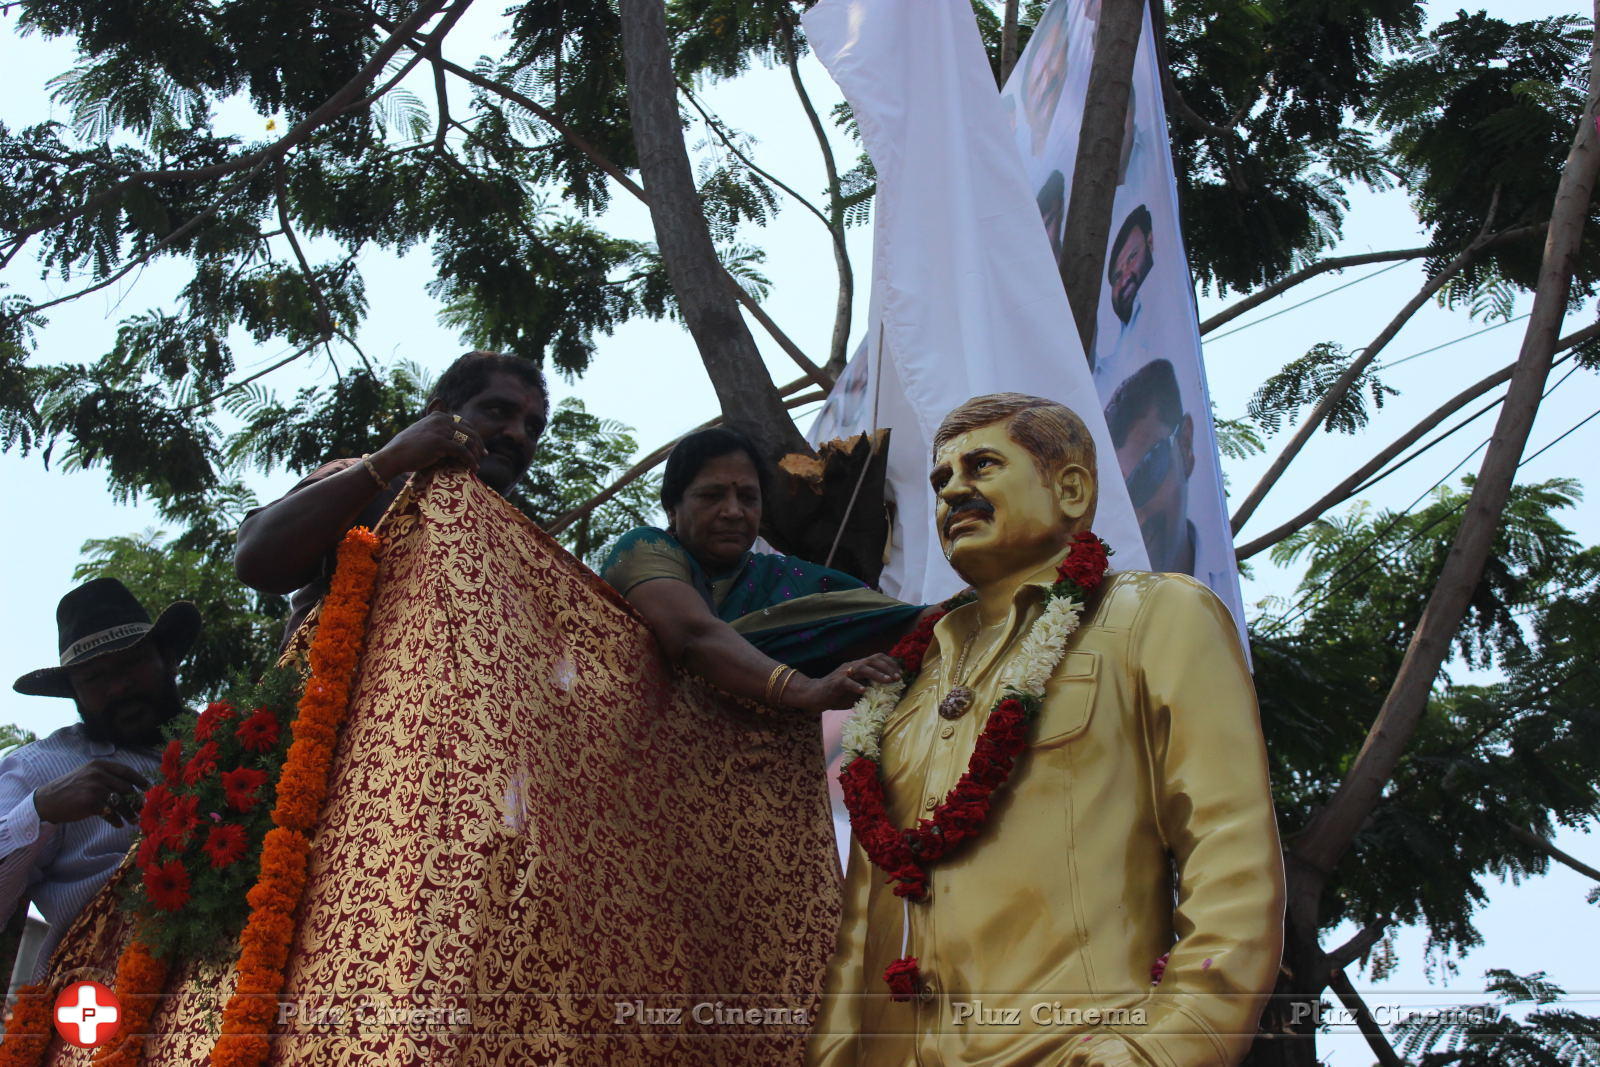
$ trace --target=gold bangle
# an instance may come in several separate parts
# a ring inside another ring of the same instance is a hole
[[[764,691],[763,702],[769,704],[773,703],[773,687],[781,673],[789,668],[785,665],[780,663],[769,675]]]
[[[788,685],[792,679],[798,672],[795,668],[789,667],[778,689],[774,702],[777,706],[783,706],[783,697]]]
[[[376,483],[380,490],[387,490],[389,487],[389,482],[384,479],[370,459],[371,453],[361,455],[361,463]]]

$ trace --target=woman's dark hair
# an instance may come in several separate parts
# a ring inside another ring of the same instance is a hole
[[[713,427],[688,434],[675,445],[666,462],[660,490],[660,497],[663,509],[669,512],[681,502],[690,484],[708,461],[737,452],[747,455],[755,468],[763,500],[768,496],[769,476],[767,465],[751,440],[737,431],[720,427]]]
[[[543,413],[547,421],[549,414],[549,393],[544,373],[538,365],[522,357],[474,349],[457,358],[438,379],[430,393],[429,403],[437,402],[444,410],[453,412],[460,409],[487,386],[491,376],[497,373],[509,374],[538,389],[542,399]]]

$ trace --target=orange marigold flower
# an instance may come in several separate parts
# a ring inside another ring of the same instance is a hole
[[[5,1040],[0,1045],[0,1064],[4,1067],[32,1067],[38,1063],[54,1033],[53,1025],[53,1002],[55,997],[46,985],[29,984],[18,989],[14,1003],[4,1025]]]
[[[167,966],[154,956],[143,942],[136,939],[130,942],[119,959],[114,986],[120,1000],[123,1013],[119,1033],[129,1035],[123,1041],[97,1048],[92,1062],[97,1067],[136,1067],[142,1060],[144,1035],[149,1033],[167,977]]]
[[[358,526],[341,541],[335,574],[310,651],[312,669],[296,713],[294,736],[277,784],[277,801],[272,816],[275,826],[263,841],[258,882],[246,895],[251,911],[241,936],[237,986],[223,1011],[221,1034],[212,1051],[213,1067],[260,1067],[270,1053],[269,1033],[273,1022],[276,996],[282,988],[287,957],[295,935],[294,912],[304,891],[309,842],[302,832],[314,829],[326,790],[338,728],[347,710],[350,679],[359,657],[366,617],[377,574],[375,534]]]

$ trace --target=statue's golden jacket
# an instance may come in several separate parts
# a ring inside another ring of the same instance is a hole
[[[1167,1067],[1234,1064],[1245,1054],[1279,966],[1284,879],[1253,687],[1227,609],[1203,586],[1184,575],[1124,572],[1110,575],[1050,683],[1031,741],[980,838],[932,867],[929,897],[906,908],[856,845],[852,845],[842,922],[809,1058],[830,1065],[1152,1064]],[[1017,591],[998,648],[969,666],[976,704],[964,718],[948,723],[935,712],[963,643],[977,623],[977,604],[959,608],[938,623],[924,668],[887,723],[882,746],[890,816],[903,827],[926,815],[959,779],[996,695],[1005,659],[1040,610],[1053,565]],[[910,1003],[890,1001],[880,975],[902,953],[903,915],[909,912],[909,954],[917,956],[928,994]],[[1153,988],[1151,966],[1170,950],[1163,979]],[[1089,1009],[1129,1009],[1097,1023]]]

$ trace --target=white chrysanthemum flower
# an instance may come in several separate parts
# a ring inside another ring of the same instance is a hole
[[[1028,629],[1002,675],[1000,688],[1003,694],[1010,690],[1042,699],[1048,681],[1064,657],[1069,639],[1081,624],[1082,602],[1071,596],[1054,596],[1048,599],[1040,616]],[[903,680],[889,685],[875,685],[868,687],[843,725],[841,737],[845,766],[857,758],[881,760],[881,737],[888,719],[907,688]]]
[[[900,699],[905,687],[903,681],[886,685],[869,686],[841,728],[841,743],[845,755],[844,766],[857,757],[878,760],[881,752],[880,739],[887,720]]]
[[[1042,696],[1046,684],[1063,657],[1069,639],[1079,626],[1081,615],[1079,602],[1069,597],[1055,597],[1048,601],[1042,614],[1029,629],[1019,647],[1007,676],[1010,687],[1029,695]]]

